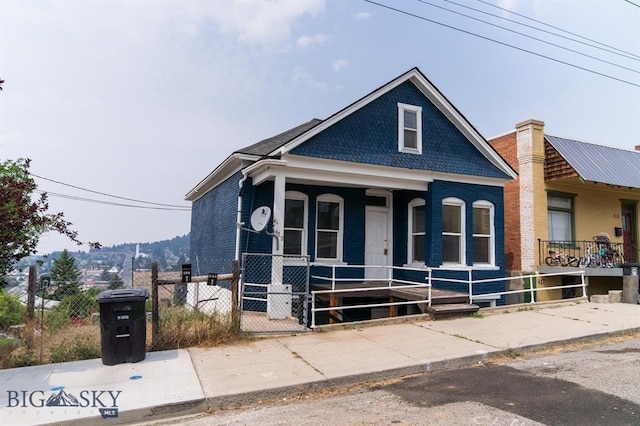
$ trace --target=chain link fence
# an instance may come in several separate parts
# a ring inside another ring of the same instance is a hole
[[[157,265],[153,264],[152,269],[151,287],[152,303],[151,314],[152,328],[151,347],[156,350],[193,346],[199,344],[215,344],[233,340],[238,330],[236,309],[238,274],[237,267],[231,266],[236,271],[226,274],[170,279],[162,279],[157,277]]]
[[[96,288],[87,288],[75,283],[54,283],[45,287],[36,283],[35,270],[30,270],[29,281],[6,289],[0,293],[0,353],[1,367],[5,368],[32,365],[41,363],[71,361],[81,359],[100,357],[100,338],[99,307],[96,298],[102,289]]]
[[[307,330],[309,297],[309,256],[258,254],[244,253],[242,259],[242,279],[240,293],[240,327],[243,332],[262,333],[295,332],[302,332]]]

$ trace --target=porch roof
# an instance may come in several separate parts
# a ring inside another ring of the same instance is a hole
[[[545,139],[550,143],[578,174],[582,180],[627,188],[640,188],[640,152],[626,150],[588,143],[549,135],[545,135]]]

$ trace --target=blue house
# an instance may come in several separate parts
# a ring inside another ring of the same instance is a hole
[[[517,175],[467,120],[417,68],[413,68],[324,120],[314,119],[280,134],[236,151],[187,194],[185,199],[192,202],[191,259],[197,274],[229,271],[232,260],[241,258],[243,253],[267,253],[277,255],[308,255],[313,264],[360,265],[363,278],[381,277],[390,269],[398,279],[430,266],[440,276],[467,279],[471,269],[475,279],[504,277],[503,192],[504,183]],[[267,227],[270,234],[247,232],[252,212],[261,205],[269,207],[273,215]],[[473,291],[501,291],[505,286],[497,284]],[[467,287],[450,284],[448,288],[468,291]],[[399,267],[395,269],[367,268],[363,266]]]

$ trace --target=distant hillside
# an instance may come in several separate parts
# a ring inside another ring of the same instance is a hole
[[[121,270],[128,270],[130,274],[132,263],[135,270],[143,270],[150,269],[152,262],[158,262],[160,272],[180,271],[182,263],[188,263],[189,253],[190,236],[187,234],[182,236],[177,236],[173,239],[154,242],[126,243],[98,249],[92,249],[88,252],[81,251],[75,252],[70,252],[76,260],[77,266],[82,269],[94,268],[99,269],[110,268],[114,266]],[[29,265],[38,264],[39,273],[45,273],[50,269],[53,262],[62,252],[53,252],[46,256],[30,256],[20,261],[16,268],[23,268]],[[139,256],[134,257],[139,244]]]

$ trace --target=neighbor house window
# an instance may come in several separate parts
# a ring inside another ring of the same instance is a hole
[[[329,260],[342,261],[343,222],[343,198],[329,194],[320,196],[317,199],[316,243],[316,260]]]
[[[421,116],[422,108],[417,106],[398,103],[398,151],[403,152],[421,154],[422,152],[422,120]]]
[[[416,263],[425,264],[425,230],[426,226],[425,207],[425,200],[417,198],[413,200],[409,203],[408,216],[408,228],[409,232],[408,239],[408,264]]]
[[[495,243],[494,222],[494,213],[493,204],[487,201],[478,201],[473,203],[473,264],[494,264],[494,247]]]
[[[284,236],[284,244],[283,251],[285,255],[307,255],[307,196],[303,193],[292,191],[286,191],[285,196]]]
[[[549,241],[568,242],[573,241],[573,197],[565,194],[549,193],[547,197],[548,211],[548,237]]]
[[[447,198],[443,200],[442,211],[442,232],[443,244],[442,249],[443,263],[454,264],[465,264],[465,244],[464,231],[465,227],[464,214],[464,202],[456,198]]]

